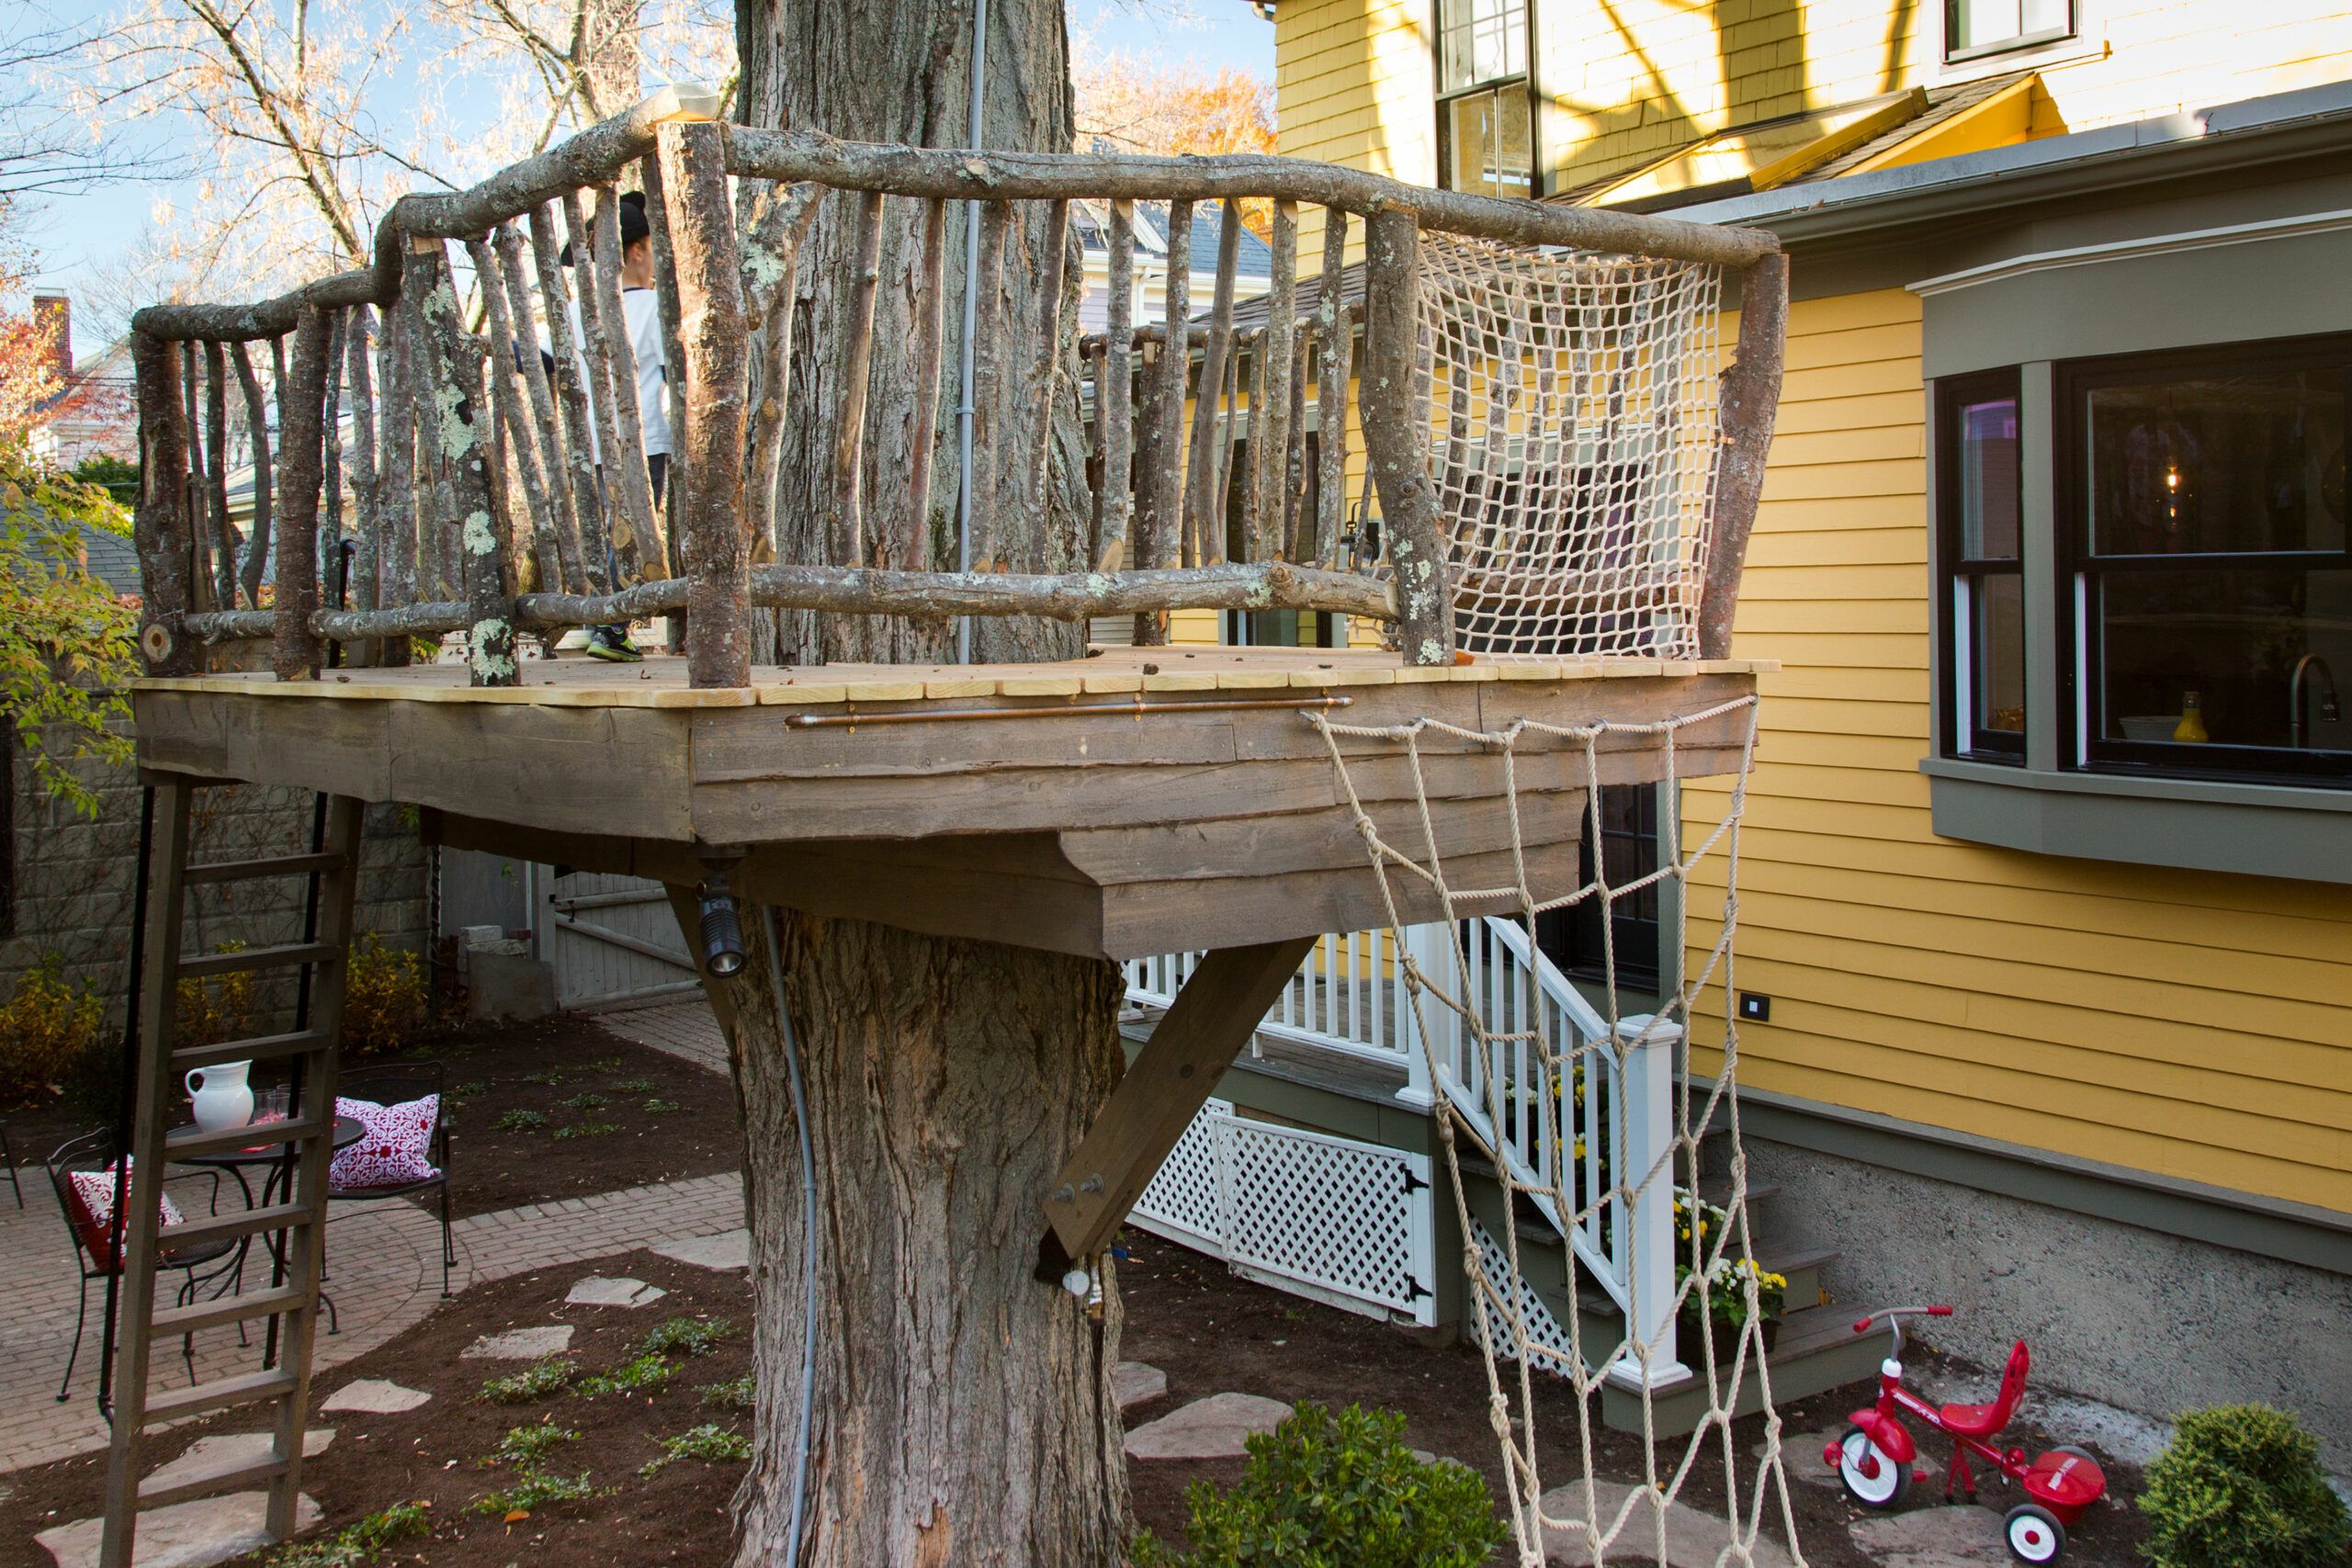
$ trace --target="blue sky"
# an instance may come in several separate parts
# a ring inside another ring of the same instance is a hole
[[[1269,78],[1273,74],[1273,28],[1243,0],[1069,0],[1069,20],[1075,46],[1104,54],[1121,53],[1159,68],[1189,63],[1209,73],[1229,64]],[[28,231],[40,256],[35,283],[82,294],[91,268],[104,266],[136,243],[145,230],[156,201],[187,194],[172,184],[121,182],[28,204]],[[60,0],[51,9],[61,21],[101,19],[115,7],[91,0]],[[104,346],[86,311],[77,311],[74,350],[79,356]],[[193,133],[193,126],[153,123],[143,132],[155,144],[168,146],[174,136]]]

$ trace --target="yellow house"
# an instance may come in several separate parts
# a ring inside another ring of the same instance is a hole
[[[2345,489],[2352,335],[2352,11],[2336,0],[2262,0],[2234,6],[2136,0],[1275,0],[1281,151],[1421,182],[1772,228],[1793,258],[1788,375],[1736,626],[1736,655],[1773,659],[1742,848],[1738,987],[1748,1159],[1804,1281],[1853,1306],[1936,1298],[1961,1308],[1939,1343],[1986,1362],[2030,1337],[2039,1379],[2154,1414],[2257,1396],[2300,1407],[2339,1470],[2352,1469],[2352,523]],[[1608,854],[1653,855],[1658,811],[1718,821],[1723,791],[1693,786],[1687,798],[1606,802]],[[1663,988],[1676,984],[1671,908],[1621,908],[1618,953],[1650,953]],[[1561,930],[1544,950],[1569,972],[1594,932]],[[1262,1100],[1256,1113],[1322,1125],[1296,1096]],[[1687,951],[1714,942],[1694,907]]]

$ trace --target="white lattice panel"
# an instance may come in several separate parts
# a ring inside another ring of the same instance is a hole
[[[1513,1272],[1505,1247],[1475,1218],[1470,1222],[1473,1237],[1478,1247],[1479,1269],[1488,1285],[1505,1300],[1512,1303],[1512,1309],[1522,1325],[1526,1340],[1565,1356],[1574,1353],[1570,1333],[1525,1280]],[[1496,1354],[1506,1359],[1516,1359],[1515,1339],[1507,1334],[1497,1338]],[[1537,1357],[1536,1364],[1543,1369],[1557,1371]]]
[[[1428,1158],[1380,1145],[1236,1117],[1229,1102],[1211,1101],[1191,1124],[1130,1213],[1139,1227],[1204,1251],[1279,1288],[1373,1306],[1427,1325],[1434,1323],[1432,1231]]]
[[[1130,1220],[1146,1229],[1221,1258],[1225,1257],[1221,1163],[1216,1147],[1217,1127],[1232,1118],[1232,1103],[1212,1099],[1194,1118],[1130,1211]]]

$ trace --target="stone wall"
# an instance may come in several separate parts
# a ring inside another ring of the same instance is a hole
[[[1836,1248],[1841,1255],[1824,1278],[1842,1313],[1917,1302],[1951,1302],[1957,1315],[1917,1329],[1936,1347],[1992,1369],[2002,1365],[2015,1339],[2030,1341],[2035,1387],[2081,1394],[2165,1421],[2199,1406],[2259,1400],[2298,1412],[2321,1441],[2324,1464],[2343,1474],[2352,1467],[2352,1277],[1758,1138],[1747,1137],[1751,1183],[1780,1183],[1771,1224],[1791,1247]]]
[[[44,790],[21,743],[8,747],[13,895],[0,942],[0,997],[51,952],[62,957],[69,978],[94,983],[107,998],[110,1020],[119,1021],[128,973],[141,793],[133,770],[83,762],[77,769],[99,797],[99,815],[88,819]],[[387,803],[366,809],[362,878],[355,917],[359,931],[379,932],[388,944],[423,952],[427,935],[426,857],[411,808]],[[192,811],[192,858],[198,862],[306,853],[311,844],[313,797],[304,791],[238,784],[197,792]],[[300,940],[306,878],[287,877],[193,887],[183,952],[209,953],[230,942],[256,946]],[[258,989],[263,1026],[291,999],[291,981],[273,975]]]

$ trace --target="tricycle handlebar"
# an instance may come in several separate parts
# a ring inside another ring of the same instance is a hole
[[[1948,1304],[1935,1304],[1882,1309],[1856,1321],[1852,1329],[1857,1335],[1868,1332],[1873,1325],[1883,1318],[1892,1323],[1905,1315],[1926,1315],[1947,1317],[1953,1315],[1954,1308]]]

